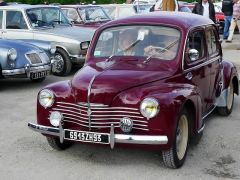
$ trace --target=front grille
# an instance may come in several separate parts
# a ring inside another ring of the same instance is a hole
[[[40,57],[37,53],[30,53],[32,54],[28,54],[26,55],[32,64],[37,64],[42,63],[42,61]]]
[[[135,108],[121,107],[110,107],[107,105],[90,103],[91,115],[90,114],[91,120],[91,128],[110,128],[112,123],[115,127],[120,127],[120,119],[124,117],[126,117],[130,118],[133,122],[133,129],[138,129],[148,131],[148,121],[140,114],[139,110]],[[80,126],[89,128],[88,103],[83,103],[75,104],[63,102],[57,102],[56,107],[52,109],[55,111],[59,111],[63,114],[64,118],[63,122],[68,122],[76,124]]]

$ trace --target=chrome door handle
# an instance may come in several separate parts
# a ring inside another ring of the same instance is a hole
[[[193,76],[191,72],[188,72],[185,76],[186,79],[191,80]]]

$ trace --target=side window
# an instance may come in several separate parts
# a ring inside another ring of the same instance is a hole
[[[206,32],[206,39],[208,51],[208,54],[211,55],[217,53],[218,53],[217,46],[216,41],[217,43],[217,40],[213,30],[212,29],[208,29]]]
[[[190,34],[189,39],[188,37],[187,47],[187,51],[191,50],[193,49],[198,51],[199,55],[197,59],[196,60],[203,58],[205,56],[204,45],[204,38],[205,40],[204,35],[205,37],[204,32],[205,31],[198,30],[200,31],[195,31],[191,33]]]
[[[27,29],[27,25],[22,14],[22,12],[18,11],[7,11],[6,16],[6,29]]]
[[[75,22],[80,22],[81,20],[79,17],[79,16],[76,9],[68,9],[66,15],[67,17],[71,19]]]
[[[2,29],[2,21],[3,15],[3,11],[0,11],[0,29]]]

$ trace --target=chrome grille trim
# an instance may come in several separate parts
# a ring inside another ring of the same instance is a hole
[[[64,122],[67,122],[77,124],[81,126],[89,128],[88,127],[90,126],[82,124],[74,121],[68,120],[64,120]],[[94,128],[110,128],[111,126],[111,125],[97,126],[92,125],[91,127]],[[147,131],[149,130],[145,128],[133,127],[133,129],[137,129]],[[117,127],[121,127],[118,125],[113,126],[116,128]]]
[[[133,122],[133,129],[137,129],[141,130],[148,131],[148,120],[142,116],[138,109],[137,108],[117,107],[109,107],[108,105],[100,104],[89,103],[89,107],[87,103],[76,103],[76,104],[65,102],[57,102],[55,107],[49,112],[55,111],[59,111],[63,114],[64,120],[62,121],[67,122],[69,122],[77,124],[80,126],[90,128],[110,128],[112,123],[115,127],[120,127],[120,122],[121,118],[126,117],[130,117]],[[90,116],[90,124],[89,121],[89,108],[91,112]]]
[[[126,113],[126,112],[130,114],[136,114],[140,115],[140,113],[139,112],[135,112],[123,111],[90,111],[93,113]],[[79,110],[79,108],[72,107],[68,107],[60,105],[57,105],[57,107],[65,108],[70,109],[74,109],[79,111]],[[85,113],[89,112],[87,110],[83,110],[81,109],[80,111],[83,112],[87,112]],[[105,109],[104,107],[103,109]]]
[[[102,115],[92,115],[91,113],[91,117],[104,117],[108,116],[117,117],[125,117],[138,118],[142,119],[145,117],[138,116],[134,116],[125,114],[113,115],[108,114]],[[59,108],[53,108],[53,110],[62,111],[66,111],[81,115],[81,116],[90,117],[86,114],[84,114],[72,111],[67,109]],[[79,111],[81,111],[80,109]]]
[[[36,53],[32,52],[34,53],[27,53],[26,55],[27,59],[32,63],[30,64],[38,64],[42,63],[41,57]]]
[[[97,104],[91,103],[91,109],[101,109],[99,110],[104,109],[120,109],[131,110],[140,111],[136,108],[120,107],[110,107],[107,105],[101,104]],[[61,104],[70,105],[78,107],[86,108],[86,109],[88,108],[86,103],[81,103],[75,104],[63,102],[57,102],[57,104]],[[84,104],[86,105],[83,105]]]

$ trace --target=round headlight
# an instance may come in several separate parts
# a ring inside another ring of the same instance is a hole
[[[51,54],[55,54],[56,50],[56,46],[51,44],[50,51]]]
[[[142,115],[148,119],[155,117],[159,112],[160,111],[160,107],[158,101],[156,99],[152,98],[147,98],[145,99],[141,102],[140,109]]]
[[[45,108],[51,107],[53,105],[54,101],[54,95],[52,91],[45,89],[46,90],[42,90],[39,94],[39,103]]]
[[[8,50],[8,58],[13,61],[16,60],[17,56],[17,51],[13,48],[12,48]]]
[[[63,115],[59,112],[58,111],[54,111],[50,114],[50,118],[49,119],[51,124],[56,127],[60,125],[58,124],[60,124],[62,119],[63,119]]]

